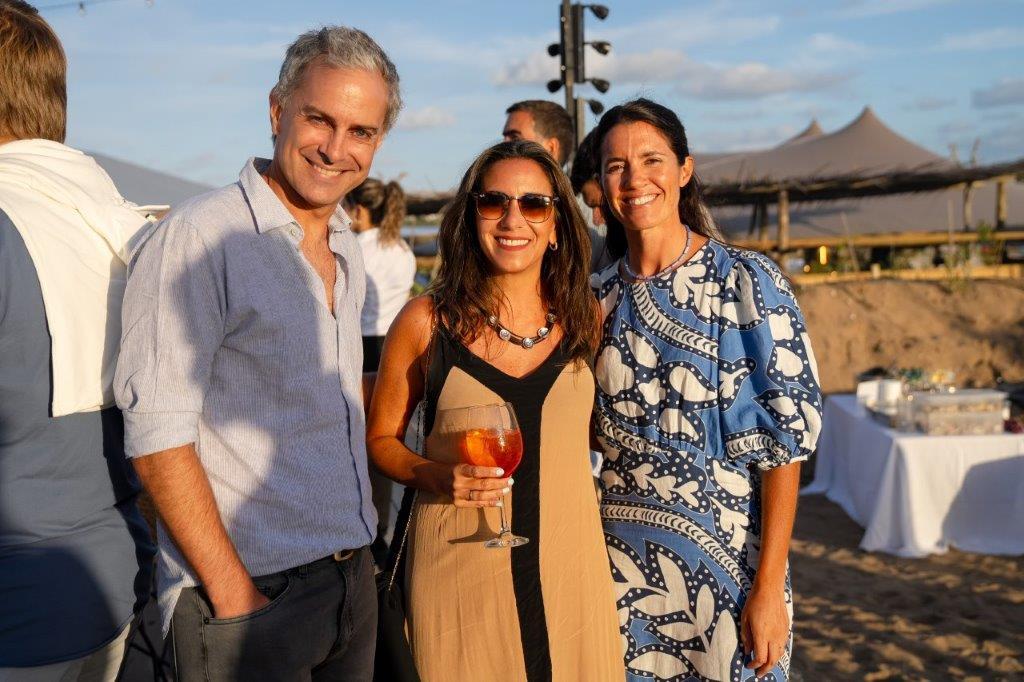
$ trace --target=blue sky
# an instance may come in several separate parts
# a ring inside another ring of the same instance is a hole
[[[64,43],[69,60],[69,144],[217,186],[233,181],[247,156],[270,154],[267,100],[287,44],[304,29],[340,22],[367,30],[388,51],[400,71],[406,108],[374,162],[374,175],[401,179],[409,190],[449,189],[480,150],[498,139],[508,103],[527,98],[562,98],[547,93],[544,82],[557,76],[557,59],[546,56],[546,45],[556,40],[558,0],[489,1],[453,0],[355,2],[227,0],[122,0],[89,6],[83,17],[75,8],[42,10]],[[588,73],[612,81],[612,90],[601,96],[589,86],[580,90],[609,106],[642,93],[673,107],[682,117],[695,151],[721,151],[770,146],[799,131],[815,116],[827,131],[846,125],[867,104],[900,133],[944,156],[955,143],[963,159],[980,138],[979,159],[985,163],[1024,157],[1024,0],[819,0],[812,2],[725,0],[609,0],[610,17],[602,22],[587,14],[587,38],[611,40],[611,56],[588,55]],[[62,0],[39,0],[40,8]]]

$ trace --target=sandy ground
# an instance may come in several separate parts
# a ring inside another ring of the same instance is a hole
[[[941,282],[880,281],[807,286],[798,291],[798,299],[805,316],[818,363],[823,390],[827,393],[853,392],[855,374],[873,367],[921,367],[927,369],[951,369],[957,373],[957,384],[969,387],[990,387],[1000,377],[1008,381],[1024,381],[1024,282],[1016,280]]]
[[[796,625],[792,680],[1024,680],[1024,573],[1021,558],[978,555],[955,551],[916,560],[858,550],[857,546],[864,531],[837,506],[821,496],[802,497],[791,553]]]
[[[838,507],[821,496],[801,497],[791,554],[796,626],[792,680],[810,682],[841,682],[847,680],[1024,680],[1024,562],[1021,558],[978,555],[954,551],[921,559],[909,559],[858,550],[863,530]],[[124,682],[140,682],[154,679],[150,659],[137,650],[131,651]],[[146,614],[147,629],[159,646],[155,610],[151,605]],[[805,471],[805,483],[810,481],[810,471]]]

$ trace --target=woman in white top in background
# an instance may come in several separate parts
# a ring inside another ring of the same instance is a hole
[[[376,372],[385,335],[398,313],[409,299],[416,271],[415,257],[410,247],[400,236],[400,229],[406,213],[405,195],[400,185],[393,181],[386,183],[374,178],[368,178],[348,195],[349,209],[363,254],[367,283],[366,297],[361,318],[364,357],[363,372]]]
[[[367,282],[366,295],[361,317],[361,329],[363,344],[363,372],[377,372],[385,336],[392,322],[409,299],[416,271],[415,257],[410,247],[399,235],[406,212],[405,195],[400,185],[393,181],[386,183],[374,178],[368,178],[347,195],[347,206],[363,255]],[[374,505],[378,513],[378,535],[371,547],[374,558],[379,566],[383,566],[387,549],[385,537],[393,518],[391,500],[393,481],[378,474],[371,466],[370,473]]]

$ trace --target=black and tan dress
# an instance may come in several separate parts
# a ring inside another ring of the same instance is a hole
[[[589,366],[568,362],[562,348],[536,347],[536,352],[551,352],[546,361],[524,378],[511,377],[475,355],[442,328],[438,329],[427,377],[426,447],[429,459],[457,463],[457,450],[437,431],[436,410],[509,401],[514,405],[524,441],[524,456],[505,501],[513,532],[531,541],[514,549],[486,549],[483,544],[500,529],[499,509],[455,508],[450,498],[421,492],[413,512],[408,538],[406,577],[409,639],[418,672],[424,682],[456,680],[585,680],[598,682],[624,679],[622,648],[612,583],[589,459],[589,423],[594,397],[594,380]]]

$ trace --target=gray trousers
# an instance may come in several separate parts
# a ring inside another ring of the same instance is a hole
[[[372,564],[369,551],[363,547],[346,560],[337,562],[329,558],[278,573],[254,578],[257,588],[272,601],[254,613],[234,618],[222,619],[213,618],[210,603],[201,587],[182,590],[173,615],[172,634],[179,682],[255,680],[282,681],[371,681],[372,677],[376,638],[377,606]]]

